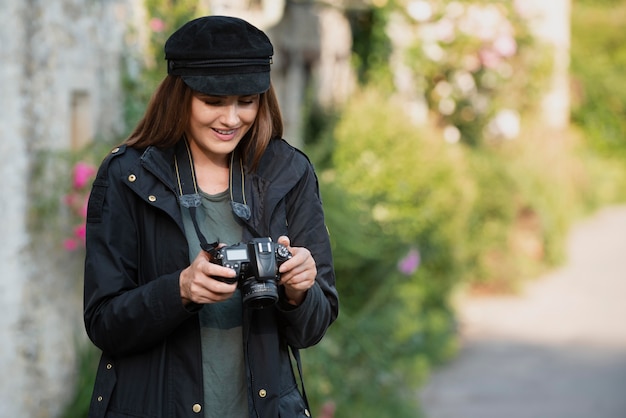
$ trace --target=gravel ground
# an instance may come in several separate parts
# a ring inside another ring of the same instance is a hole
[[[560,269],[528,283],[520,294],[513,296],[467,298],[459,304],[463,349],[455,360],[436,371],[418,396],[427,418],[626,418],[626,206],[606,208],[575,227],[570,236],[567,263]]]

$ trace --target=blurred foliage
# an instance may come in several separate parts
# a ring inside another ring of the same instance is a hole
[[[431,111],[445,130],[447,142],[461,141],[474,146],[492,139],[514,139],[518,134],[519,115],[531,108],[537,101],[545,84],[545,76],[550,73],[551,61],[551,50],[531,36],[527,21],[519,16],[512,1],[472,1],[444,2],[440,1],[420,2],[431,4],[430,10],[422,8],[414,11],[409,7],[403,18],[399,18],[397,23],[417,33],[416,40],[408,47],[406,63],[413,72],[415,88],[423,94]],[[403,35],[399,30],[398,37]]]
[[[461,282],[492,291],[514,291],[521,281],[538,275],[545,270],[563,261],[565,238],[573,221],[589,210],[587,196],[597,202],[598,198],[592,186],[594,180],[588,169],[584,160],[580,158],[581,146],[572,136],[565,132],[554,132],[533,124],[538,117],[532,113],[527,116],[519,139],[468,151],[470,171],[476,185],[476,196],[468,227],[467,236],[472,238],[467,244],[467,263]]]
[[[77,373],[78,378],[76,384],[77,389],[73,398],[68,405],[61,418],[75,418],[88,417],[90,403],[96,376],[98,364],[101,352],[92,345],[79,344],[76,351],[79,353]]]
[[[36,152],[31,169],[32,180],[30,189],[31,199],[31,204],[29,208],[29,228],[32,233],[37,235],[46,242],[39,243],[54,249],[64,247],[63,241],[74,234],[74,228],[84,221],[83,217],[76,212],[76,204],[80,207],[82,202],[70,202],[76,192],[75,175],[73,171],[77,164],[82,163],[97,167],[104,155],[108,153],[114,144],[109,140],[98,140],[79,150],[40,150]],[[82,185],[80,192],[85,193],[90,189],[92,179],[86,184]]]
[[[393,86],[392,75],[388,64],[392,48],[389,38],[385,32],[391,10],[393,10],[392,2],[388,2],[384,7],[376,7],[346,11],[346,15],[350,22],[353,35],[353,64],[359,80],[363,84],[371,83],[385,89],[392,90]]]
[[[626,162],[626,83],[623,76],[626,71],[626,34],[623,29],[626,18],[626,3],[622,1],[576,0],[574,4],[572,15],[572,44],[571,67],[573,82],[573,105],[572,114],[573,122],[584,130],[588,142],[594,150],[608,157],[612,157]]]
[[[337,405],[337,416],[379,417],[384,416],[415,416],[414,387],[425,379],[431,362],[447,360],[455,350],[453,314],[445,299],[453,284],[457,265],[453,242],[463,226],[460,221],[468,210],[458,156],[441,141],[427,141],[428,136],[404,122],[401,110],[379,93],[369,90],[355,97],[344,111],[335,131],[335,147],[332,157],[332,166],[320,172],[320,181],[334,253],[338,289],[342,302],[340,318],[317,348],[307,353],[305,363],[308,389],[314,400],[320,403],[329,398]],[[421,262],[415,272],[409,274],[398,269],[398,263],[413,248],[418,249]]]

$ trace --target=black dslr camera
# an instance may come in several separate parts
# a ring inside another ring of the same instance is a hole
[[[271,238],[255,238],[249,242],[216,248],[210,251],[212,262],[233,269],[238,275],[233,279],[215,278],[230,284],[237,282],[242,294],[244,305],[253,308],[263,308],[274,304],[278,299],[277,281],[281,278],[277,268],[293,256],[284,245],[272,242]]]

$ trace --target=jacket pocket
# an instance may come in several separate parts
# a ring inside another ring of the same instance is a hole
[[[297,386],[294,386],[292,389],[281,395],[279,403],[279,418],[309,418],[311,415]]]

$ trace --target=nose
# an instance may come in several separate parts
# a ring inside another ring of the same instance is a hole
[[[225,125],[229,127],[236,127],[240,122],[238,103],[233,103],[227,105],[223,107],[222,122]]]

